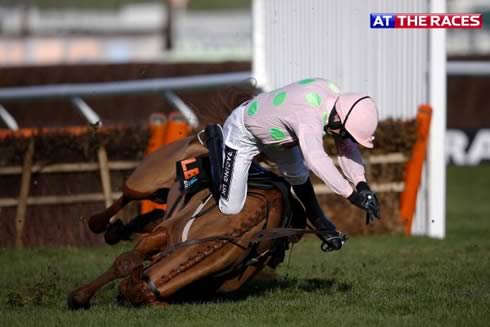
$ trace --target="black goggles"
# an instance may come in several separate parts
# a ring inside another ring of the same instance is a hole
[[[353,136],[349,133],[345,127],[345,125],[349,117],[349,116],[356,104],[365,99],[370,98],[368,95],[364,97],[360,98],[352,105],[347,114],[345,118],[343,124],[340,120],[335,122],[335,117],[337,113],[336,109],[336,105],[339,97],[335,102],[332,110],[328,118],[328,121],[324,128],[324,131],[327,132],[327,129],[336,130],[338,129],[339,131],[338,135],[343,139],[351,139],[354,143],[358,143]]]

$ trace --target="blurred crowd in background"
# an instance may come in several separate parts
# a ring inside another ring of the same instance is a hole
[[[141,61],[176,60],[225,60],[230,59],[251,60],[252,36],[251,0],[234,0],[230,1],[216,0],[139,0],[56,1],[44,0],[31,1],[0,1],[0,65],[43,64],[93,62],[116,63]]]
[[[91,63],[95,62],[116,63],[141,61],[176,60],[250,60],[252,56],[252,0],[72,0],[18,0],[14,1],[0,0],[0,65],[47,64],[70,63]],[[461,56],[488,55],[490,51],[490,2],[486,0],[448,0],[448,12],[475,12],[484,14],[484,28],[480,30],[449,30],[447,36],[447,46],[448,56]]]

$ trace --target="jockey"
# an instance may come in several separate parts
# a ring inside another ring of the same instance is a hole
[[[237,214],[243,207],[246,199],[248,171],[254,157],[261,152],[270,161],[276,164],[280,173],[292,186],[295,193],[304,206],[309,220],[316,229],[328,232],[329,239],[335,240],[329,245],[334,249],[340,249],[342,245],[340,234],[331,220],[326,217],[317,200],[309,175],[309,169],[317,176],[334,192],[346,198],[353,204],[367,211],[368,222],[379,216],[379,205],[376,195],[370,189],[366,181],[365,172],[358,145],[368,148],[373,148],[373,136],[378,123],[378,113],[374,101],[367,95],[353,93],[341,94],[333,81],[317,78],[303,80],[273,91],[261,94],[244,103],[234,110],[224,123],[223,132],[224,143],[223,166],[219,205],[221,212],[225,214]],[[339,171],[324,150],[323,135],[330,135],[334,138],[338,153],[338,161],[345,178]]]

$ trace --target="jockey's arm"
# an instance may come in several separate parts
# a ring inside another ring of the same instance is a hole
[[[375,218],[380,218],[380,205],[376,195],[369,187],[366,181],[365,175],[365,171],[360,151],[358,145],[349,139],[343,139],[338,136],[334,136],[335,141],[338,153],[339,164],[344,174],[348,179],[352,183],[356,186],[356,191],[348,199],[355,205],[367,211],[366,220],[367,224],[371,223]]]
[[[331,159],[324,151],[322,134],[323,128],[320,120],[318,123],[311,121],[305,124],[298,119],[298,123],[293,127],[298,138],[300,147],[307,166],[318,177],[334,192],[346,198],[350,196],[353,192],[353,189],[349,183],[336,168]]]
[[[338,158],[339,164],[344,174],[350,182],[354,185],[358,185],[359,182],[366,182],[364,165],[360,151],[358,145],[349,139],[343,139],[338,136],[334,136],[334,138],[338,154]]]

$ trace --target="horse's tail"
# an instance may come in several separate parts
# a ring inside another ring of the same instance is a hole
[[[110,222],[110,218],[118,212],[132,200],[123,194],[122,196],[117,199],[114,203],[103,211],[95,214],[91,216],[88,220],[88,225],[91,231],[97,234],[105,231],[107,226]]]

